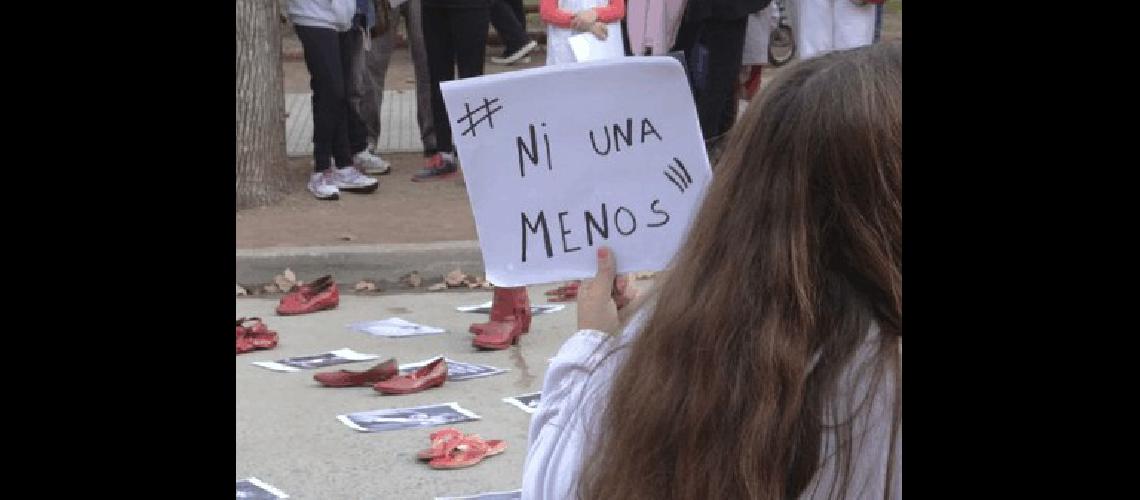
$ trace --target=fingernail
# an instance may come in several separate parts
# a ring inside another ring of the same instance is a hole
[[[609,254],[608,249],[604,248],[599,248],[597,251],[597,256],[602,259],[607,258]]]

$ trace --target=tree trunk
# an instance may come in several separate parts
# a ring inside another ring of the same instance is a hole
[[[236,204],[238,209],[266,205],[274,202],[287,192],[292,181],[286,160],[286,149],[283,80],[281,61],[281,11],[277,0],[236,0]]]

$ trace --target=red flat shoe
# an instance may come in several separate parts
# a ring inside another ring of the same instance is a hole
[[[522,319],[522,334],[528,333],[533,315],[530,305],[529,296],[525,287],[495,287],[494,292],[489,322],[471,324],[468,332],[478,334],[511,316]]]
[[[281,298],[276,314],[283,315],[289,315],[304,314],[337,307],[339,303],[339,293],[337,285],[331,276],[326,275],[310,283],[303,285]]]
[[[477,435],[468,435],[454,442],[444,456],[432,458],[429,464],[434,469],[455,469],[469,467],[481,462],[484,458],[502,453],[506,446],[505,442],[501,440],[495,440],[485,441]]]
[[[327,387],[351,387],[372,385],[390,379],[398,373],[398,368],[395,358],[392,358],[364,371],[339,370],[314,374],[313,379]]]
[[[442,357],[408,375],[395,376],[387,380],[376,383],[373,387],[375,390],[387,395],[410,394],[434,387],[442,386],[447,378],[447,367],[445,359]]]

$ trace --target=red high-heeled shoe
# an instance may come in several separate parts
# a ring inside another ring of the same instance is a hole
[[[496,287],[494,290],[489,322],[471,324],[469,328],[470,333],[479,334],[498,323],[504,322],[509,317],[513,317],[517,320],[521,319],[522,326],[521,334],[528,333],[533,315],[526,287]]]

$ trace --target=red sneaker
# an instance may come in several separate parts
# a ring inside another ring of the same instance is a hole
[[[372,388],[384,394],[394,395],[415,393],[426,389],[443,385],[447,378],[447,367],[445,359],[442,357],[408,375],[396,376],[384,381],[375,384]]]
[[[359,371],[341,370],[314,374],[313,379],[327,387],[350,387],[372,385],[378,382],[390,379],[398,373],[398,368],[394,357],[367,370]]]
[[[529,296],[525,287],[494,287],[493,298],[489,322],[472,324],[469,328],[470,333],[480,334],[486,329],[492,327],[494,323],[502,322],[508,317],[522,318],[522,334],[528,333],[533,314],[530,305]]]
[[[331,276],[324,276],[313,282],[303,285],[281,298],[276,314],[283,315],[305,314],[338,307],[339,302],[339,293],[337,285]]]

